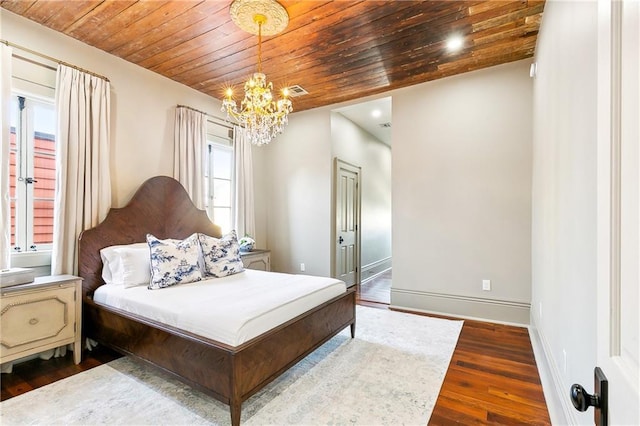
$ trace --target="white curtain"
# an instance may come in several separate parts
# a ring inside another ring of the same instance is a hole
[[[234,226],[237,232],[238,237],[241,238],[246,235],[255,238],[254,192],[251,144],[246,137],[246,130],[238,126],[234,126],[234,148],[235,170],[235,220]]]
[[[204,209],[204,183],[203,164],[204,150],[206,146],[206,114],[186,107],[180,106],[176,108],[175,123],[174,152],[174,168],[173,177],[183,185],[196,207],[200,209]]]
[[[2,104],[0,120],[2,146],[0,153],[0,222],[1,226],[0,245],[0,269],[4,269],[10,267],[10,240],[11,230],[10,221],[9,179],[10,113],[11,79],[12,71],[11,63],[12,59],[12,48],[0,43],[0,99]]]
[[[99,224],[106,217],[111,205],[110,164],[110,83],[106,80],[60,64],[57,71],[56,96],[56,105],[58,120],[56,140],[56,189],[54,215],[54,231],[52,261],[52,274],[72,273],[77,275],[77,241],[80,233]]]

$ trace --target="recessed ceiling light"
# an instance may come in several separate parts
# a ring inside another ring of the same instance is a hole
[[[463,44],[463,38],[459,36],[453,36],[449,38],[447,42],[447,46],[448,50],[452,51],[456,51],[462,48]]]
[[[379,109],[376,109],[371,112],[372,117],[376,118],[380,117],[382,113],[381,112]]]

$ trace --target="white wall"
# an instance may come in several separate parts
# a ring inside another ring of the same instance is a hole
[[[111,133],[112,195],[113,206],[118,207],[126,204],[140,184],[148,178],[158,175],[173,175],[173,135],[174,109],[177,104],[183,104],[213,114],[219,114],[221,103],[215,99],[147,70],[2,9],[0,9],[0,38],[105,76],[111,81],[112,93]]]
[[[339,113],[333,112],[331,116],[331,127],[333,156],[350,163],[361,167],[361,222],[360,226],[361,238],[361,278],[362,282],[373,275],[391,267],[391,158],[392,152],[391,148]]]
[[[531,176],[532,82],[529,76],[529,59],[390,92],[381,96],[393,96],[393,158],[392,162],[393,216],[394,304],[404,307],[528,324],[529,318],[531,259]],[[256,176],[256,191],[268,194],[256,208],[267,210],[266,228],[267,246],[273,251],[274,269],[287,272],[299,272],[299,263],[304,262],[310,274],[331,275],[331,176],[332,171],[331,110],[336,105],[293,114],[285,132],[254,156],[263,174]],[[481,290],[481,279],[492,279],[493,291],[488,293]]]
[[[392,288],[392,305],[415,309],[527,324],[529,320],[531,239],[531,180],[532,82],[529,76],[529,59],[439,80],[393,92],[393,238],[394,272]],[[482,279],[491,279],[492,291],[483,292]]]
[[[572,383],[581,383],[590,389],[596,353],[596,205],[597,7],[595,2],[548,1],[546,5],[536,50],[537,74],[534,85],[533,200],[532,233],[532,302],[531,325],[534,344],[552,420],[560,425],[570,418],[572,423],[593,424],[593,411],[580,414],[570,406],[568,392]]]
[[[272,270],[299,274],[301,262],[305,264],[307,274],[332,276],[331,264],[332,230],[331,221],[333,157],[340,156],[357,164],[363,157],[363,151],[357,155],[361,158],[357,161],[353,141],[357,145],[363,142],[362,129],[354,131],[355,124],[347,127],[343,121],[344,138],[337,136],[336,129],[332,129],[332,117],[331,106],[292,114],[284,132],[266,146],[254,148],[256,223],[258,246],[267,246],[272,252]],[[390,216],[390,212],[376,212],[362,221],[372,228],[371,237],[377,246],[370,253],[363,251],[363,266],[370,259],[380,260],[390,256],[390,246],[383,241],[390,236],[389,222],[383,224]],[[364,156],[368,165],[375,168],[375,162],[384,169],[380,171],[383,175],[390,173],[389,166],[390,150],[378,142],[375,147],[369,147]],[[384,184],[374,177],[372,187],[390,196],[389,183]],[[332,140],[337,137],[346,144],[334,153]],[[376,195],[366,196],[367,204]],[[259,240],[266,237],[266,244]],[[382,235],[386,230],[387,236]],[[346,118],[339,116],[350,123]]]
[[[256,172],[262,169],[262,175],[255,175],[255,192],[265,194],[256,202],[258,211],[266,212],[266,224],[267,246],[272,252],[272,270],[284,272],[300,272],[300,263],[305,263],[307,274],[327,276],[331,276],[330,253],[331,229],[330,225],[331,205],[331,141],[330,110],[323,108],[293,114],[285,131],[268,145],[253,150],[255,154]]]

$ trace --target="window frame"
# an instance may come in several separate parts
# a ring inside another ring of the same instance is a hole
[[[49,258],[54,243],[35,243],[35,216],[34,205],[36,201],[34,184],[24,184],[24,177],[35,177],[36,140],[34,108],[38,105],[53,109],[55,115],[55,98],[39,95],[12,87],[11,93],[12,101],[11,109],[14,109],[13,98],[24,98],[24,108],[20,110],[19,99],[15,127],[15,137],[16,147],[14,151],[11,147],[9,152],[15,152],[16,157],[15,184],[15,195],[10,198],[10,202],[15,202],[15,242],[11,245],[12,257],[12,265],[16,266],[13,260],[15,256],[23,256],[30,252],[32,258],[34,252],[45,252]],[[54,130],[54,159],[57,146],[55,142],[56,135]],[[51,201],[55,204],[55,196]],[[49,154],[40,152],[46,156]]]
[[[234,226],[236,202],[235,177],[235,156],[233,144],[233,130],[226,126],[211,121],[207,121],[207,127],[205,157],[204,177],[205,181],[205,209],[211,221],[220,227],[223,234],[232,230]],[[229,179],[230,191],[229,206],[223,205],[214,205],[213,202],[215,196],[212,192],[215,180],[228,180],[225,178],[215,177],[214,171],[214,156],[216,151],[223,151],[229,153],[230,162],[229,167],[230,175]],[[229,229],[222,228],[223,223],[216,217],[215,210],[217,208],[229,209]]]

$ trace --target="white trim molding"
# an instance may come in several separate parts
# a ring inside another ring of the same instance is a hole
[[[569,386],[562,382],[561,375],[558,366],[553,360],[551,348],[544,335],[540,333],[535,323],[535,319],[532,314],[529,333],[533,351],[541,382],[545,399],[551,422],[554,425],[577,425],[579,423],[575,415],[575,411],[568,397],[569,393]]]
[[[528,326],[530,319],[530,303],[464,296],[439,293],[425,292],[391,288],[391,307],[401,309],[419,311],[459,317],[477,319],[492,322],[496,322],[521,326]]]
[[[376,278],[388,271],[392,269],[392,257],[387,257],[374,262],[368,264],[361,267],[361,285]]]

